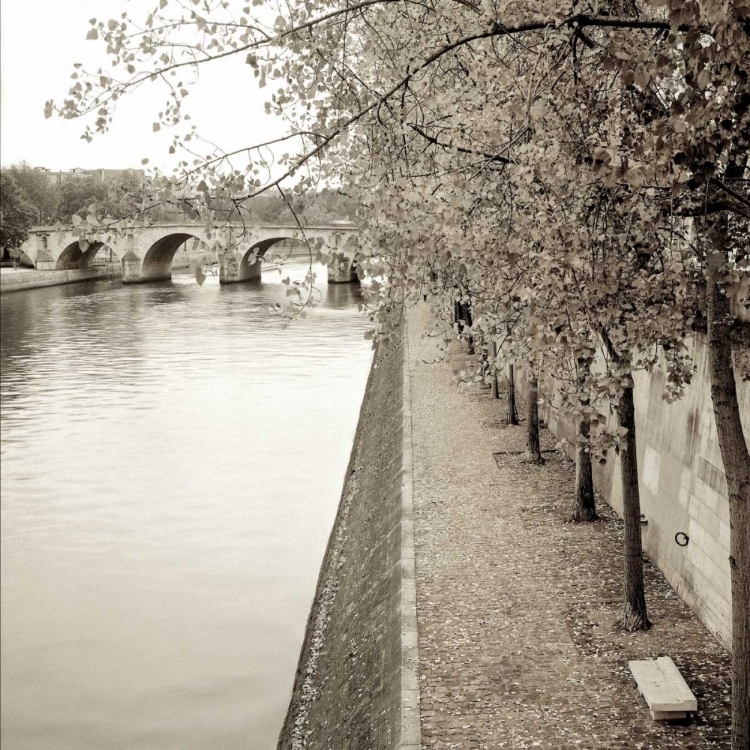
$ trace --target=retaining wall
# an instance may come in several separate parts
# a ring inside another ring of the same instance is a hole
[[[340,504],[323,563],[305,635],[289,709],[278,742],[278,750],[384,750],[394,748],[417,750],[420,746],[417,665],[416,607],[411,516],[410,415],[404,389],[404,339],[392,348],[379,347],[371,369]]]
[[[702,336],[690,341],[695,365],[693,381],[681,399],[670,404],[663,399],[664,371],[656,370],[650,374],[643,372],[635,374],[636,433],[642,510],[648,522],[643,528],[644,549],[673,587],[725,646],[731,646],[731,593],[729,561],[729,514],[727,489],[711,402],[707,347]],[[619,456],[613,456],[605,465],[594,464],[595,486],[618,513],[622,512]],[[565,437],[571,443],[570,452],[572,458],[576,425],[559,417],[547,407],[545,417],[550,430],[559,438]],[[737,379],[738,395],[746,440],[750,441],[750,383]],[[674,540],[679,531],[690,538],[686,547],[680,547]]]
[[[9,270],[0,275],[0,293],[38,288],[94,280],[106,280],[121,275],[120,263],[107,267],[103,267],[83,269],[59,270]]]

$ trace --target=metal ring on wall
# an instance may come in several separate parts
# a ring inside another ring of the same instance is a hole
[[[689,544],[689,539],[688,535],[683,532],[676,532],[674,539],[677,545],[681,547],[685,547]]]

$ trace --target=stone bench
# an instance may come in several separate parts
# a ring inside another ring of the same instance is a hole
[[[645,699],[649,707],[652,718],[660,721],[686,718],[688,712],[697,711],[697,700],[670,657],[661,657],[654,660],[640,660],[627,662],[636,681],[639,691]]]

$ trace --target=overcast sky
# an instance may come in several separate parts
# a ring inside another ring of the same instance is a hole
[[[107,18],[118,16],[124,10],[133,15],[141,8],[152,9],[156,0],[0,0],[1,30],[1,121],[0,158],[3,166],[23,161],[56,170],[74,168],[140,168],[142,158],[150,158],[150,165],[169,166],[167,150],[171,138],[169,129],[153,135],[152,122],[164,99],[160,83],[143,89],[119,103],[111,132],[88,143],[80,139],[84,123],[55,117],[45,120],[43,112],[45,100],[61,100],[68,92],[74,62],[82,62],[88,68],[104,67],[102,42],[85,41],[90,17]],[[201,132],[228,151],[282,134],[284,127],[278,120],[265,115],[263,105],[266,92],[257,89],[249,66],[231,59],[206,65],[199,84],[188,97],[187,109]]]

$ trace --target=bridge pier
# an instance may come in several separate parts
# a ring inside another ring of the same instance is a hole
[[[359,281],[356,265],[349,257],[342,253],[336,253],[331,255],[328,264],[328,284],[349,283],[354,283]]]
[[[56,264],[54,259],[49,249],[49,236],[45,234],[36,236],[36,253],[34,265],[36,269],[42,271],[55,270]]]
[[[238,253],[227,253],[224,257],[221,263],[219,281],[221,285],[235,283],[258,281],[261,279],[261,260],[258,256],[254,261],[247,256],[243,257]]]
[[[159,264],[144,264],[142,260],[135,252],[131,250],[122,258],[122,283],[126,284],[143,283],[166,280],[171,280],[171,265]]]
[[[131,283],[137,283],[141,281],[141,259],[131,248],[123,257],[121,262],[122,266],[122,281],[124,284]]]

